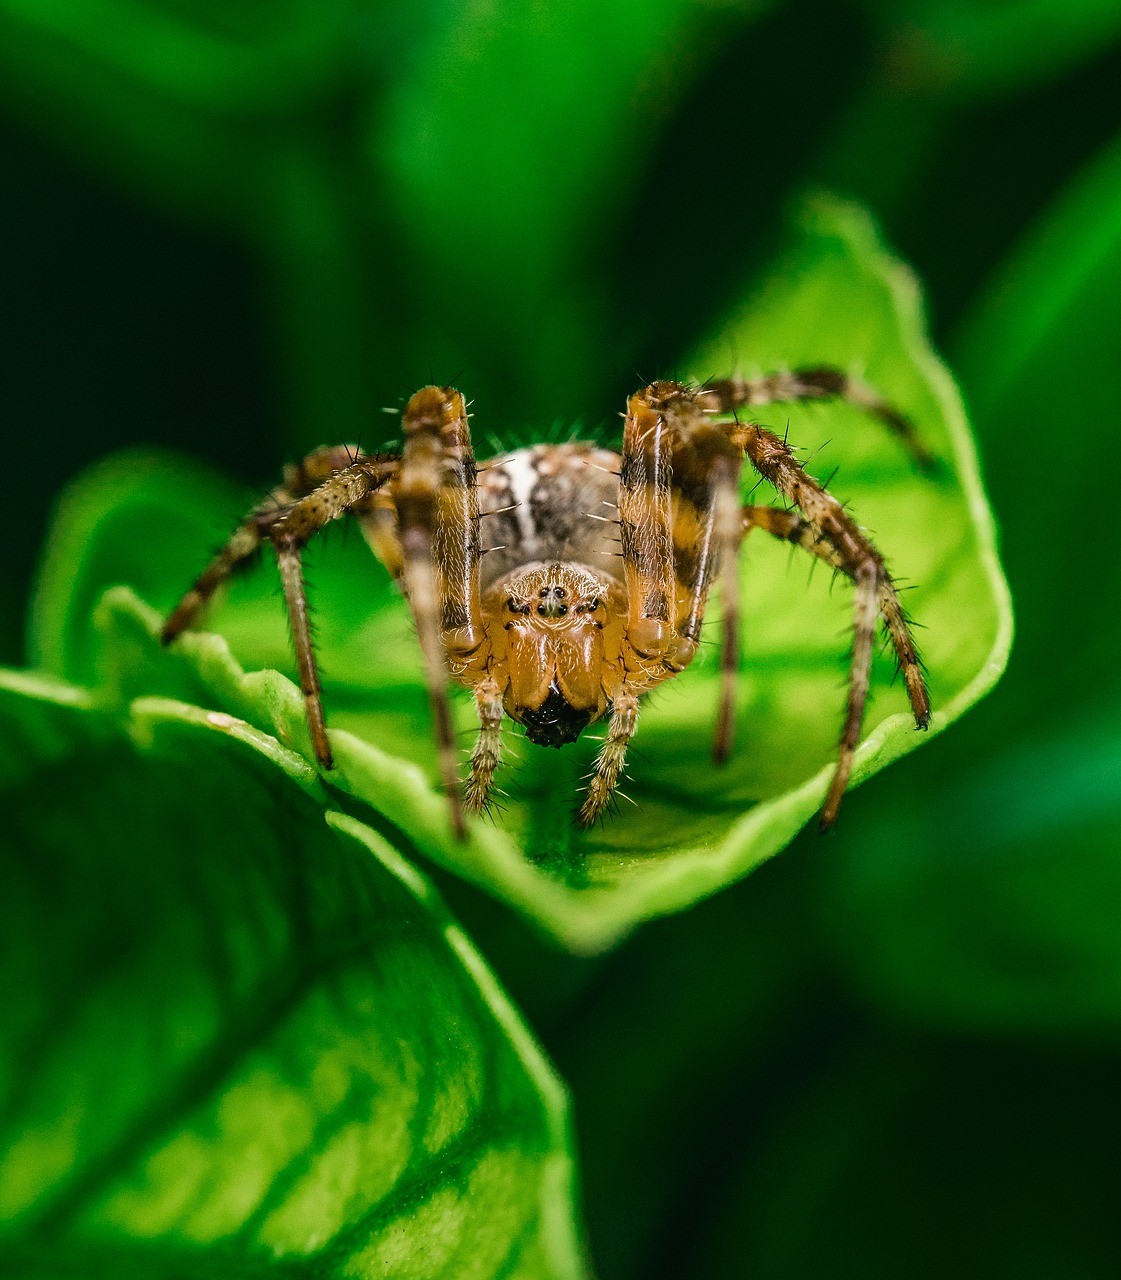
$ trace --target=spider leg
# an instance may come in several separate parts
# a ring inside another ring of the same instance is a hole
[[[300,684],[305,703],[305,713],[315,757],[323,767],[329,769],[333,767],[333,756],[327,735],[318,670],[311,637],[310,621],[302,563],[302,544],[284,539],[276,543],[276,554],[289,616]]]
[[[590,826],[599,818],[610,803],[625,763],[627,747],[636,730],[638,703],[637,693],[625,691],[615,698],[607,736],[596,758],[585,798],[578,815],[578,821],[584,827]]]
[[[285,468],[284,483],[273,490],[268,498],[250,512],[181,599],[161,629],[160,640],[165,645],[193,625],[211,597],[221,584],[245,566],[268,538],[270,527],[280,519],[296,500],[310,493],[334,475],[361,461],[365,467],[371,464],[357,449],[346,446],[330,446],[315,450],[299,463]],[[371,460],[382,467],[389,460],[384,455]]]
[[[495,679],[488,677],[475,687],[475,697],[480,726],[471,758],[471,774],[465,790],[465,804],[470,811],[478,813],[485,810],[500,756],[500,733],[503,711],[500,687]]]
[[[308,541],[328,523],[352,511],[361,511],[373,493],[393,475],[399,465],[396,457],[372,457],[361,459],[329,474],[327,479],[285,509],[264,529],[275,548],[287,606],[301,689],[304,697],[308,725],[316,758],[324,768],[333,768],[333,759],[326,731],[319,676],[311,636],[310,622],[302,566],[302,552]]]
[[[167,645],[185,630],[191,628],[218,587],[248,562],[258,550],[266,536],[264,532],[266,513],[262,510],[251,513],[238,527],[180,600],[165,622],[160,633],[160,643]]]
[[[923,441],[910,420],[865,383],[833,367],[815,366],[748,379],[739,376],[707,382],[697,396],[709,412],[727,414],[742,408],[781,402],[793,402],[839,398],[856,405],[886,425],[908,451],[922,471],[930,473],[936,470],[937,460]]]
[[[707,600],[714,580],[719,576],[724,607],[722,634],[722,686],[713,757],[721,763],[730,753],[734,722],[734,694],[739,662],[739,599],[736,557],[741,538],[739,483],[743,454],[691,391],[677,383],[665,382],[652,385],[631,398],[625,431],[619,502],[623,540],[623,558],[630,606],[629,631],[632,645],[651,656],[658,651],[635,642],[636,627],[650,627],[652,618],[662,622],[660,603],[668,597],[668,633],[660,637],[660,655],[668,671],[681,671],[696,654]]]
[[[673,560],[672,469],[673,425],[671,419],[680,402],[688,400],[688,393],[674,384],[655,384],[630,398],[625,419],[618,499],[621,549],[628,606],[628,639],[641,656],[657,660],[664,656],[672,638],[676,583]]]
[[[302,692],[305,699],[309,730],[317,760],[328,769],[333,763],[325,727],[318,674],[311,641],[309,616],[301,562],[302,549],[309,539],[330,521],[350,511],[358,511],[397,469],[397,458],[387,455],[360,457],[344,447],[317,450],[300,464],[286,470],[285,485],[273,491],[269,499],[251,512],[177,605],[161,629],[161,642],[166,644],[192,625],[215,589],[251,557],[265,540],[274,542],[288,609]]]
[[[400,468],[391,490],[396,507],[403,560],[403,582],[417,627],[434,721],[441,773],[455,835],[463,839],[465,830],[447,686],[449,674],[459,675],[477,658],[484,639],[480,603],[478,506],[475,464],[462,397],[453,389],[426,387],[411,397],[403,416],[405,444]]]
[[[867,693],[872,640],[877,610],[882,613],[903,673],[917,728],[929,726],[931,709],[922,669],[896,590],[880,553],[826,488],[806,473],[786,443],[775,434],[755,424],[724,424],[730,439],[742,447],[757,471],[802,512],[805,525],[789,512],[762,516],[759,508],[749,508],[750,523],[802,545],[846,573],[856,583],[855,628],[847,712],[839,748],[837,768],[820,820],[823,827],[832,824],[851,771],[853,754],[859,735]]]
[[[921,661],[894,583],[880,559],[877,603],[907,688],[917,726],[925,729],[929,723],[930,710]],[[856,581],[856,575],[852,565],[813,523],[794,512],[766,506],[745,506],[742,513],[744,537],[757,527],[776,537],[799,546]]]

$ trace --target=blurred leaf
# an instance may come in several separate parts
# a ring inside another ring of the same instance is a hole
[[[789,568],[789,548],[755,542],[743,559],[745,655],[735,759],[717,774],[709,754],[719,676],[711,649],[644,709],[628,790],[638,807],[586,833],[569,816],[595,744],[582,742],[558,755],[526,747],[524,763],[500,780],[510,794],[501,823],[475,823],[465,845],[450,838],[443,799],[432,785],[433,760],[427,708],[408,616],[387,585],[359,587],[320,568],[321,642],[337,765],[330,781],[375,806],[396,844],[420,851],[507,899],[577,949],[601,949],[647,917],[678,909],[732,881],[784,846],[817,811],[830,778],[841,709],[851,604],[844,588],[832,596],[824,573],[807,590],[805,562]],[[865,367],[868,378],[911,415],[945,466],[937,481],[922,479],[883,428],[849,407],[777,410],[765,419],[810,449],[833,438],[817,468],[843,463],[836,489],[872,529],[896,568],[921,584],[912,605],[924,631],[938,732],[969,707],[999,676],[1009,643],[1010,615],[968,434],[952,383],[924,342],[915,282],[881,250],[863,213],[822,200],[809,207],[772,279],[689,367],[699,379],[753,360],[767,367],[812,362]],[[163,611],[197,570],[172,577],[168,563],[186,564],[186,546],[139,570],[144,524],[170,531],[204,523],[205,493],[198,479],[169,483],[170,464],[154,464],[160,478],[128,480],[118,509],[113,475],[127,463],[111,462],[65,498],[39,587],[33,653],[59,673],[80,681],[96,668],[121,702],[146,691],[181,697],[187,680],[201,702],[228,710],[307,754],[302,697],[293,685],[271,672],[245,675],[220,636],[191,635],[163,654],[152,641],[159,618],[123,592],[106,597],[92,633],[81,622],[87,602],[112,581],[132,581]],[[859,780],[921,743],[886,659],[879,664],[854,777]],[[214,614],[244,664],[274,663],[284,642],[281,606],[263,621],[261,593],[277,590],[267,574],[252,603]],[[140,514],[154,495],[169,506],[168,518]],[[470,733],[471,707],[461,699],[460,727]],[[194,555],[201,564],[209,538],[199,538]],[[111,571],[121,537],[119,573]]]
[[[837,956],[860,995],[905,1022],[958,1029],[1117,1037],[1121,1008],[1121,933],[1116,919],[1121,887],[1118,831],[1121,826],[1121,736],[1115,714],[1108,719],[1081,723],[1064,734],[1022,741],[906,803],[892,795],[871,815],[859,815],[822,882],[825,933],[834,937]],[[875,838],[884,830],[892,832],[890,843]]]
[[[0,675],[4,954],[0,999],[0,1269],[7,1276],[383,1275],[429,1277],[579,1277],[583,1272],[573,1227],[564,1092],[483,963],[422,879],[361,822],[322,810],[322,792],[310,767],[243,723],[164,700],[149,699],[132,707],[130,739],[79,690],[16,672]]]
[[[602,284],[594,276],[590,249],[617,214],[656,136],[657,127],[702,68],[702,55],[731,25],[754,21],[775,5],[776,0],[583,0],[562,4],[526,4],[513,0],[471,0],[443,27],[415,76],[396,83],[374,120],[369,143],[377,170],[386,176],[385,196],[418,249],[411,291],[425,304],[418,318],[418,349],[443,378],[454,378],[465,361],[479,380],[492,368],[502,381],[473,389],[481,402],[510,406],[503,430],[525,431],[527,411],[572,415],[585,410],[607,336]]]
[[[964,94],[1013,92],[1041,80],[1058,77],[1121,35],[1121,10],[1114,0],[933,0],[864,0],[865,8],[886,28],[890,42],[888,60],[891,78],[908,86]]]
[[[1121,701],[1121,674],[1115,661],[1116,641],[1098,603],[1114,599],[1121,588],[1121,563],[1114,551],[1115,523],[1110,502],[1100,500],[1089,477],[1114,475],[1121,471],[1121,435],[1116,428],[1116,407],[1121,399],[1121,315],[1116,304],[1121,287],[1121,140],[1117,141],[1084,173],[996,273],[957,344],[964,381],[977,414],[997,508],[1001,513],[1010,578],[1025,618],[1013,669],[1021,682],[1021,697],[1006,708],[1027,730],[1050,716]]]
[[[118,0],[2,0],[0,15],[11,36],[40,53],[37,69],[56,79],[67,65],[84,68],[88,75],[118,80],[205,112],[230,115],[286,110],[311,94],[329,87],[350,58],[356,16],[362,7],[354,0],[284,0],[274,4],[244,3],[234,6],[202,0],[145,0],[129,3]],[[51,70],[44,59],[48,49],[56,60]]]
[[[1116,1199],[1120,1188],[1115,1155],[1119,1133],[1115,1058],[1026,1052],[1025,1047],[894,1038],[871,1032],[844,1052],[829,1051],[780,1107],[769,1109],[744,1143],[738,1175],[729,1187],[713,1190],[699,1252],[682,1272],[694,1280],[749,1276],[756,1280],[823,1275],[835,1280],[863,1280],[870,1276],[906,1276],[910,1280],[944,1280],[948,1276],[1009,1280],[1049,1280],[1054,1276],[1106,1280],[1117,1273]],[[733,1134],[743,1102],[733,1094],[728,1125]]]

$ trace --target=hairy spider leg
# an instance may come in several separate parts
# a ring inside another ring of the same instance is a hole
[[[333,766],[322,707],[319,678],[310,636],[310,621],[300,555],[308,540],[327,523],[350,511],[360,511],[372,493],[385,484],[397,467],[397,458],[388,455],[364,456],[344,445],[314,451],[298,464],[286,469],[285,482],[249,514],[173,610],[161,631],[161,643],[167,644],[192,625],[216,589],[235,572],[244,567],[265,540],[274,543],[288,611],[300,682],[305,701],[308,726],[316,758],[326,769]]]
[[[709,381],[698,391],[698,402],[710,412],[733,413],[738,409],[782,402],[800,402],[838,398],[857,406],[886,425],[909,452],[923,472],[932,473],[937,469],[937,460],[921,438],[910,420],[865,383],[838,369],[827,366],[814,366],[752,378],[734,377]]]
[[[328,477],[306,495],[291,503],[265,530],[276,552],[287,607],[300,684],[304,699],[308,725],[315,757],[324,768],[333,768],[333,758],[326,729],[318,670],[313,647],[302,562],[302,552],[308,541],[332,521],[348,513],[363,511],[371,496],[397,472],[398,458],[390,456],[362,457],[334,471],[328,471],[331,450],[319,450],[305,474],[307,484],[326,470]]]
[[[929,706],[926,695],[922,664],[909,629],[905,613],[891,577],[885,573],[878,584],[878,608],[894,650],[899,669],[903,674],[917,724],[924,729],[929,724]],[[798,513],[761,505],[746,505],[742,511],[744,538],[754,527],[800,547],[852,578],[852,567],[820,530]]]
[[[286,467],[284,483],[272,490],[268,497],[250,512],[184,595],[161,629],[160,640],[165,645],[193,625],[204,607],[221,584],[246,566],[269,536],[269,530],[286,512],[296,500],[310,493],[334,474],[359,461],[368,462],[357,449],[347,446],[332,446],[315,450],[299,463]],[[380,454],[376,461],[383,464],[388,458]]]
[[[464,402],[457,390],[427,386],[411,398],[403,414],[404,450],[392,491],[396,507],[406,593],[417,627],[433,716],[441,774],[455,835],[463,839],[465,827],[447,686],[449,675],[461,676],[467,668],[485,660],[485,634],[481,615],[479,521],[475,463]]]
[[[810,529],[796,535],[802,546],[805,538],[815,552],[819,542],[829,550],[821,557],[841,568],[857,585],[854,607],[854,632],[847,711],[839,745],[837,767],[819,822],[824,829],[833,823],[852,768],[852,760],[862,723],[867,693],[877,607],[882,612],[903,672],[917,728],[929,726],[931,709],[921,665],[893,583],[880,554],[826,487],[807,474],[787,444],[773,432],[752,423],[724,422],[729,438],[744,450],[752,465],[780,494],[800,509]]]

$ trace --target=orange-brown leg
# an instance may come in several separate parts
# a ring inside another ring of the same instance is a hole
[[[426,387],[412,396],[403,414],[404,453],[391,490],[397,511],[405,589],[417,626],[433,718],[441,774],[454,833],[462,840],[466,833],[448,691],[449,665],[459,675],[469,666],[485,665],[479,582],[479,522],[474,460],[462,395],[450,388]]]

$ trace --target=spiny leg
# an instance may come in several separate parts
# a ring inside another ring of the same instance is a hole
[[[761,505],[743,507],[743,531],[745,537],[754,528],[760,528],[778,538],[799,546],[838,570],[852,576],[851,567],[825,537],[811,522],[794,512]],[[892,579],[885,571],[879,583],[878,604],[913,706],[923,704],[925,694],[922,664],[909,629],[907,618]],[[921,713],[916,710],[916,719],[923,728]]]
[[[634,693],[625,692],[614,699],[613,709],[606,738],[596,758],[584,801],[578,815],[579,824],[586,827],[592,825],[610,804],[625,763],[627,747],[635,731],[637,720],[638,698]]]
[[[478,813],[486,809],[496,770],[500,759],[502,711],[501,688],[493,678],[489,677],[476,686],[475,697],[480,726],[472,753],[470,778],[465,789],[465,804],[470,811]]]
[[[851,775],[855,750],[859,741],[868,691],[877,609],[878,576],[874,565],[865,563],[855,573],[854,631],[845,722],[839,742],[837,765],[819,819],[820,830],[825,830],[833,824]]]
[[[877,600],[903,676],[917,727],[924,729],[930,724],[931,708],[920,659],[897,591],[881,555],[840,504],[820,483],[806,473],[785,442],[768,430],[749,424],[725,424],[733,439],[742,444],[754,466],[779,492],[801,510],[803,519],[790,512],[779,512],[771,508],[751,507],[745,509],[745,533],[752,527],[763,527],[773,534],[798,544],[842,571],[855,581],[857,571],[865,562],[876,568]]]
[[[851,770],[852,756],[861,726],[868,685],[867,672],[877,607],[882,613],[904,675],[917,728],[929,726],[931,709],[922,669],[898,596],[882,557],[832,494],[804,471],[785,442],[764,427],[737,423],[724,426],[733,442],[741,445],[757,470],[785,497],[800,508],[804,521],[788,512],[762,516],[762,508],[749,508],[745,515],[745,532],[756,526],[798,543],[845,572],[857,585],[854,644],[848,706],[835,775],[820,819],[824,828],[833,822]],[[871,622],[866,625],[865,615],[871,607]]]
[[[921,438],[910,420],[865,383],[833,367],[815,366],[747,379],[739,376],[707,382],[698,393],[698,400],[712,413],[735,413],[738,409],[782,402],[793,402],[839,398],[859,407],[885,424],[911,454],[920,468],[927,474],[936,470],[937,460]]]
[[[327,524],[349,512],[361,512],[371,497],[397,470],[398,460],[390,455],[359,459],[331,473],[322,483],[286,508],[268,527],[267,532],[275,547],[289,615],[290,627],[311,740],[316,758],[324,768],[333,768],[333,759],[327,735],[318,670],[313,647],[302,565],[302,552],[308,541]],[[326,466],[329,451],[321,449],[317,455]],[[309,484],[314,476],[312,472],[306,479]]]
[[[417,627],[424,662],[444,790],[447,795],[453,830],[460,840],[466,835],[447,686],[450,668],[460,675],[477,658],[484,639],[480,604],[478,507],[474,457],[471,447],[465,404],[460,394],[451,388],[429,387],[415,393],[403,413],[405,448],[393,491],[398,516],[404,584]]]
[[[316,758],[327,769],[334,764],[327,738],[321,699],[320,684],[311,641],[309,617],[300,556],[307,541],[327,523],[350,511],[361,511],[364,505],[397,469],[397,459],[390,454],[354,459],[354,453],[343,448],[318,450],[296,468],[288,468],[285,480],[295,488],[312,485],[319,474],[327,477],[303,497],[294,501],[287,485],[275,491],[267,501],[250,514],[180,602],[163,627],[160,640],[166,644],[192,623],[216,588],[247,561],[265,539],[275,545],[288,610],[301,687],[305,700],[309,730]]]
[[[713,754],[718,764],[728,758],[734,727],[734,697],[739,661],[739,598],[736,559],[741,536],[739,481],[743,451],[730,442],[725,431],[699,403],[695,394],[679,383],[657,382],[631,398],[625,431],[620,493],[624,560],[630,607],[629,630],[633,645],[636,626],[649,626],[657,615],[651,606],[668,596],[670,629],[660,640],[660,654],[668,670],[681,671],[696,654],[707,599],[716,576],[721,576],[723,605],[721,694]],[[669,486],[668,511],[661,497],[661,486]],[[668,566],[663,559],[667,540],[670,546]]]
[[[166,620],[160,632],[160,643],[167,645],[185,630],[191,628],[218,587],[254,557],[265,537],[263,522],[266,512],[254,512],[239,526],[183,596]]]
[[[250,512],[184,595],[167,619],[160,633],[160,642],[166,645],[184,631],[191,628],[214,593],[225,581],[247,565],[270,535],[270,530],[289,511],[296,500],[310,493],[337,474],[350,469],[373,470],[378,477],[374,487],[384,483],[387,468],[394,466],[394,460],[388,455],[363,456],[357,449],[346,446],[331,446],[315,450],[299,463],[286,467],[284,483],[273,490],[267,498]]]

